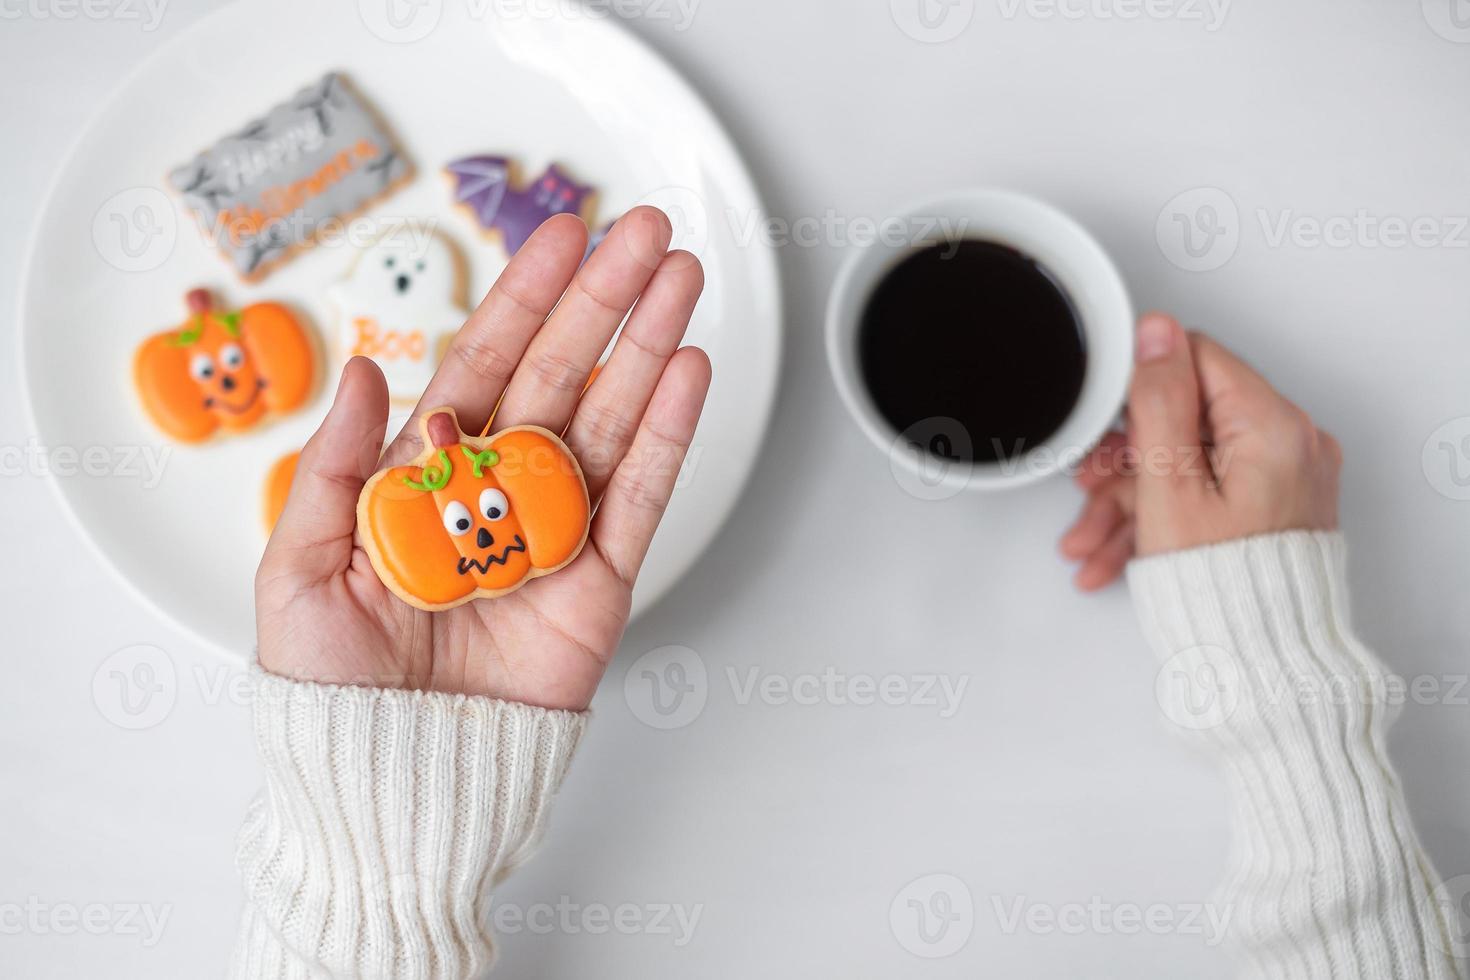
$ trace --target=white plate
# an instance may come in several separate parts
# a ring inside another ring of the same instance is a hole
[[[357,250],[347,245],[312,248],[255,285],[243,286],[163,188],[166,171],[334,68],[343,71],[385,119],[418,170],[412,184],[366,211],[367,229],[395,216],[432,217],[467,257],[471,298],[482,294],[503,266],[503,256],[451,202],[443,163],[478,151],[511,155],[530,176],[554,160],[597,188],[600,220],[642,201],[660,204],[675,219],[677,244],[701,255],[708,285],[688,337],[713,357],[714,382],[689,465],[639,580],[633,614],[649,607],[683,575],[709,543],[737,500],[773,407],[780,349],[780,299],[774,257],[766,244],[736,238],[763,215],[745,164],[707,107],[668,66],[613,22],[566,4],[302,3],[297,0],[257,0],[228,7],[179,35],[141,66],[84,134],[59,173],[31,244],[21,296],[22,359],[38,440],[53,452],[74,450],[90,464],[55,482],[82,531],[126,582],[158,610],[209,643],[238,656],[249,656],[254,642],[252,578],[264,541],[260,513],[263,478],[274,459],[301,446],[325,412],[341,360],[330,356],[318,392],[305,410],[260,429],[195,447],[169,447],[141,414],[130,381],[132,350],[144,336],[182,321],[185,290],[208,285],[230,307],[265,298],[285,300],[309,314],[324,342],[336,321],[326,290],[346,273]],[[165,462],[156,484],[139,463],[146,454]],[[408,20],[386,21],[385,11],[411,14]]]

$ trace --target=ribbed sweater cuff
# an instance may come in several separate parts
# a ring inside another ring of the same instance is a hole
[[[1136,560],[1129,568],[1129,581],[1144,632],[1162,663],[1155,689],[1165,716],[1217,752],[1230,783],[1237,835],[1232,867],[1221,894],[1236,938],[1250,962],[1249,976],[1363,979],[1454,978],[1449,940],[1433,892],[1437,881],[1418,844],[1384,742],[1400,685],[1354,637],[1348,621],[1344,542],[1337,533],[1288,532]]]
[[[529,856],[544,829],[546,814],[584,727],[586,716],[480,697],[317,684],[284,679],[257,669],[254,673],[254,731],[267,782],[240,834],[237,859],[246,890],[246,913],[235,963],[237,976],[466,977],[488,967],[492,950],[483,907],[490,885]]]
[[[1163,664],[1156,689],[1166,716],[1186,729],[1255,741],[1269,736],[1269,726],[1334,719],[1358,732],[1380,731],[1391,719],[1394,679],[1352,635],[1348,614],[1344,541],[1339,533],[1297,531],[1254,537],[1136,560],[1129,566],[1128,577],[1143,632]]]

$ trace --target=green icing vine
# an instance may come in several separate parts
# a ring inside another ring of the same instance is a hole
[[[198,341],[202,335],[205,323],[204,314],[195,314],[190,321],[189,326],[168,341],[171,346],[180,347],[188,346]],[[230,335],[238,338],[240,334],[239,322],[240,318],[240,312],[229,312],[231,313],[218,314],[216,318]]]
[[[498,464],[500,460],[499,454],[493,450],[488,449],[478,453],[475,452],[467,446],[461,445],[461,450],[471,464],[474,476],[478,478],[483,477],[483,467],[492,467]]]
[[[430,492],[439,490],[446,486],[452,474],[452,465],[446,450],[441,449],[438,453],[439,467],[425,466],[422,471],[423,482],[419,483],[407,476],[403,477],[403,482],[411,488],[426,492]]]
[[[197,314],[191,319],[189,327],[182,331],[176,336],[169,339],[170,346],[181,347],[190,345],[198,341],[202,335],[204,324],[203,314]]]

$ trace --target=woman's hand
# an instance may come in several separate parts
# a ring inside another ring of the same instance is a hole
[[[633,583],[668,500],[696,426],[710,381],[709,359],[697,347],[679,347],[704,282],[702,268],[689,253],[668,252],[672,229],[663,213],[645,206],[624,215],[581,269],[588,231],[574,215],[551,218],[525,244],[457,335],[408,424],[379,461],[390,406],[382,373],[372,361],[356,357],[345,366],[331,411],[301,454],[290,495],[255,578],[260,664],[273,673],[304,680],[487,695],[549,708],[586,709],[626,625]],[[380,583],[356,532],[356,503],[366,479],[381,466],[403,463],[419,453],[418,414],[445,405],[455,408],[463,429],[477,434],[494,412],[494,429],[531,423],[561,433],[581,464],[595,511],[588,542],[574,563],[503,598],[476,601],[434,614],[401,602]],[[601,354],[636,301],[612,353],[590,389],[582,391]]]
[[[1306,413],[1275,391],[1262,377],[1220,345],[1200,334],[1186,334],[1173,318],[1155,312],[1140,319],[1136,341],[1136,369],[1129,400],[1127,435],[1112,433],[1086,458],[1076,480],[1088,496],[1081,516],[1060,541],[1063,555],[1082,563],[1075,582],[1084,591],[1100,589],[1119,577],[1134,553],[1143,556],[1260,534],[1295,529],[1326,530],[1336,528],[1340,447],[1331,435],[1315,427]]]

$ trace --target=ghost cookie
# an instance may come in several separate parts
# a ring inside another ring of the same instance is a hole
[[[587,538],[591,508],[579,464],[555,433],[535,426],[511,427],[484,439],[463,434],[452,409],[439,408],[422,417],[423,453],[410,464],[381,470],[368,481],[359,498],[357,520],[364,547],[383,585],[405,602],[428,611],[448,609],[476,599],[506,595],[530,581],[563,568],[578,556]]]
[[[217,309],[208,291],[196,288],[185,296],[190,317],[178,327],[149,336],[136,351],[133,368],[134,381],[145,412],[158,428],[177,441],[191,443],[205,440],[218,431],[237,432],[254,427],[268,415],[292,412],[305,402],[314,380],[316,356],[305,327],[289,309],[275,302],[254,303],[234,312]]]
[[[330,291],[341,312],[337,330],[337,347],[347,356],[366,356],[377,362],[384,372],[392,399],[412,403],[421,395],[436,369],[442,342],[464,323],[468,312],[459,300],[462,278],[460,261],[448,241],[425,226],[407,223],[396,225],[361,253],[347,279]]]
[[[255,281],[300,249],[410,178],[412,167],[372,112],[339,75],[331,72],[284,103],[222,139],[170,173],[169,181],[195,215],[200,228],[245,280]]]
[[[524,187],[518,187],[514,179],[512,164],[508,158],[482,155],[462,158],[450,162],[445,169],[454,182],[454,201],[468,210],[483,230],[500,236],[508,253],[513,256],[544,221],[557,214],[568,213],[584,216],[594,194],[593,186],[575,183],[559,165],[552,164],[536,179]]]

